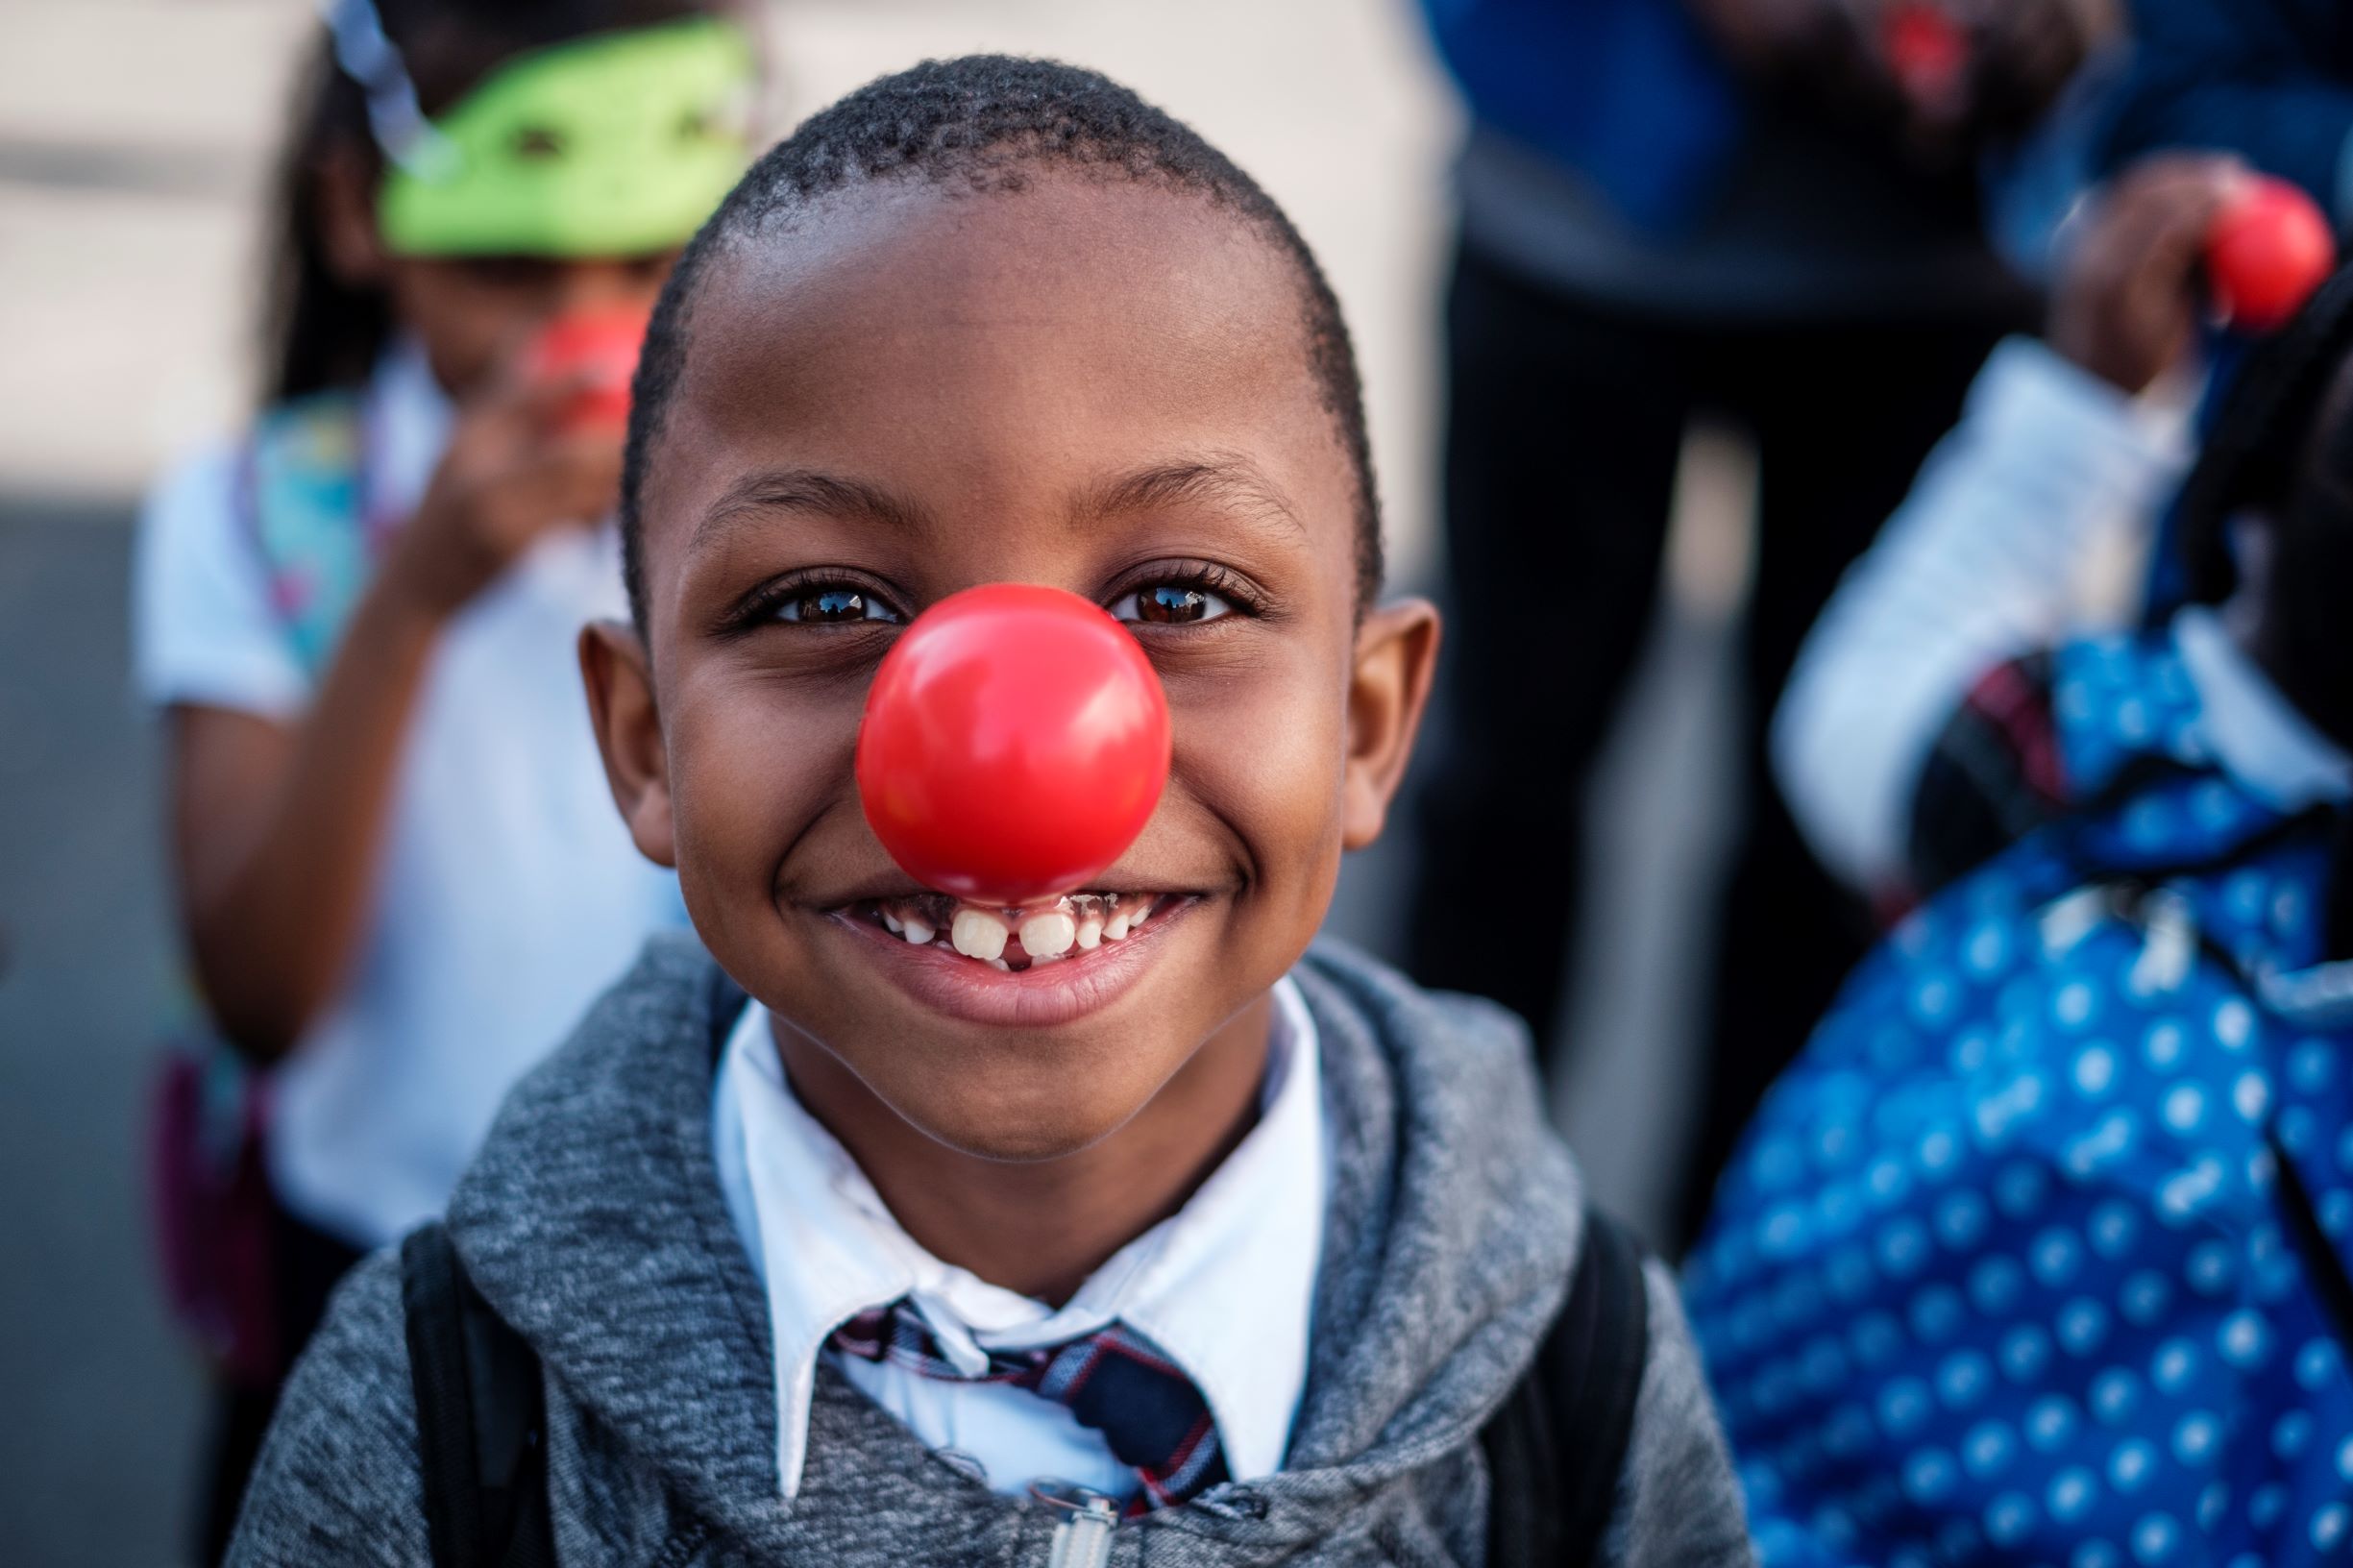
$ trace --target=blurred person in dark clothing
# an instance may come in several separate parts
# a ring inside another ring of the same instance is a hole
[[[2061,89],[2105,25],[2086,0],[2005,0],[1929,13],[1898,0],[1427,0],[1431,29],[1468,100],[1473,123],[1457,173],[1462,221],[1447,306],[1446,527],[1453,600],[1451,744],[1429,784],[1409,961],[1424,982],[1495,996],[1546,1035],[1558,1017],[1580,880],[1587,781],[1651,623],[1680,442],[1695,413],[1728,417],[1754,438],[1760,460],[1758,551],[1743,643],[1743,825],[1718,916],[1713,1024],[1689,1190],[1700,1195],[1762,1089],[1796,1050],[1866,942],[1867,922],[1805,851],[1767,775],[1763,729],[1801,639],[1839,576],[1903,495],[1996,340],[2033,318],[2032,296],[1983,242],[1973,155],[2029,125]],[[1505,875],[1519,889],[1509,920],[1472,919]],[[1903,28],[1929,32],[1929,60],[1904,59]]]
[[[2111,106],[2107,156],[2112,166],[2161,147],[2194,147],[2235,153],[2262,171],[2292,181],[2321,204],[2341,233],[2353,222],[2353,13],[2336,0],[2128,0],[2133,44],[2130,67]]]

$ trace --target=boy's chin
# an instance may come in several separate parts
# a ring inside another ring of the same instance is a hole
[[[1157,1080],[1127,1082],[1128,1072],[1061,1072],[1042,1074],[1031,1069],[1002,1074],[969,1073],[944,1096],[936,1095],[934,1083],[914,1084],[906,1093],[884,1092],[885,1101],[901,1119],[932,1140],[968,1157],[995,1163],[1029,1164],[1048,1163],[1081,1154],[1120,1130],[1151,1100]],[[1095,1080],[1085,1092],[1075,1092],[1090,1077]]]
[[[1005,1164],[1044,1164],[1083,1153],[1112,1134],[1129,1118],[1120,1115],[1108,1121],[1040,1120],[1013,1126],[937,1125],[909,1118],[912,1124],[938,1142],[968,1158]]]

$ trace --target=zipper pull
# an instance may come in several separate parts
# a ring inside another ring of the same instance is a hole
[[[1066,1482],[1046,1482],[1032,1485],[1032,1496],[1068,1513],[1057,1523],[1050,1540],[1047,1568],[1105,1568],[1110,1559],[1112,1533],[1121,1518],[1115,1499]]]
[[[2115,915],[2108,888],[2096,884],[2078,888],[2046,905],[2035,916],[2038,935],[2047,957],[2056,959],[2068,954],[2098,925]]]
[[[2142,915],[2147,938],[2128,975],[2128,985],[2141,994],[2149,995],[2174,992],[2188,980],[2198,952],[2198,934],[2194,912],[2186,897],[2169,889],[2157,889],[2142,901]]]
[[[1051,1538],[1048,1568],[1103,1568],[1109,1563],[1112,1532],[1118,1520],[1110,1500],[1098,1497],[1089,1504],[1087,1509],[1058,1524]]]

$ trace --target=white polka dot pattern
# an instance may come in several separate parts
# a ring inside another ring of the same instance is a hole
[[[1721,1190],[1716,1219],[1689,1266],[1686,1292],[1746,1483],[1762,1559],[1774,1568],[2001,1562],[2050,1568],[2174,1568],[2353,1562],[2353,1382],[2282,1224],[2265,1129],[2275,1126],[2331,1237],[2353,1234],[2353,1031],[2300,1027],[2252,1004],[2227,968],[2195,956],[2153,963],[2160,927],[2067,899],[2080,866],[2178,866],[2246,843],[2274,821],[2226,781],[2209,774],[2156,782],[2101,822],[2030,840],[1906,921],[1859,971],[1801,1062],[1775,1090]],[[2169,645],[2114,641],[2062,649],[2054,693],[2069,777],[2089,789],[2159,747],[2190,763],[2201,757],[2193,694]],[[2287,838],[2220,871],[2170,880],[2190,925],[2251,970],[2293,970],[2316,962],[2323,849]]]

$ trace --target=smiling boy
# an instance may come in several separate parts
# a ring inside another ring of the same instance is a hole
[[[482,1297],[544,1367],[553,1538],[564,1562],[1044,1563],[1061,1511],[1031,1489],[1054,1479],[1125,1511],[1112,1561],[1484,1563],[1490,1479],[1480,1432],[1521,1383],[1569,1292],[1584,1224],[1575,1166],[1542,1124],[1525,1038],[1494,1008],[1434,996],[1315,937],[1344,851],[1373,841],[1407,760],[1437,646],[1435,612],[1417,602],[1381,606],[1378,518],[1352,353],[1329,286],[1280,209],[1196,135],[1096,75],[1044,62],[968,58],[887,77],[816,116],[756,166],[684,257],[657,312],[638,383],[624,504],[635,625],[591,628],[581,655],[614,795],[642,851],[676,870],[700,942],[657,944],[510,1105],[452,1206],[448,1235]],[[1137,844],[1055,921],[949,904],[896,870],[862,816],[851,759],[868,683],[901,625],[948,594],[989,580],[1054,584],[1128,623],[1165,685],[1175,740],[1168,788]],[[418,1563],[428,1550],[398,1260],[380,1256],[348,1287],[293,1388],[248,1504],[235,1561]],[[1667,1275],[1648,1269],[1648,1348],[1602,1556],[1618,1562],[1746,1563],[1739,1500]]]

